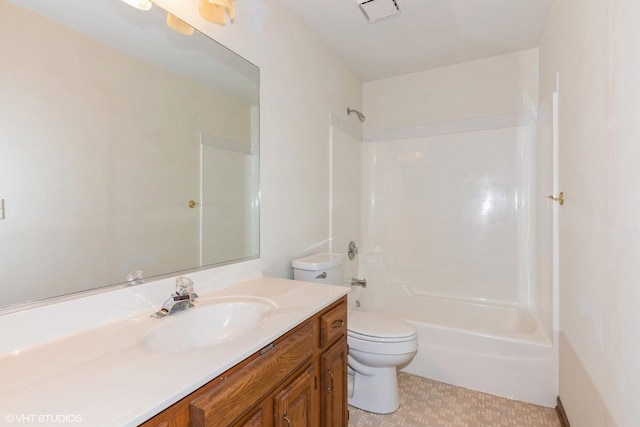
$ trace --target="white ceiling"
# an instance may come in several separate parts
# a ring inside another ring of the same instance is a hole
[[[363,82],[395,76],[506,53],[537,47],[552,0],[397,0],[401,12],[400,16],[372,24],[368,23],[359,8],[356,0],[280,0],[302,18],[309,28],[325,42]]]

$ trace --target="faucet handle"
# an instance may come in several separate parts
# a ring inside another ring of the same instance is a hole
[[[176,279],[176,293],[181,296],[186,296],[192,294],[194,289],[194,284],[192,280],[186,277],[181,276]]]

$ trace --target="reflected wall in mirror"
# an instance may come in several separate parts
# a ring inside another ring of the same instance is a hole
[[[0,0],[0,185],[0,199],[5,201],[0,216],[0,308],[125,282],[128,273],[142,269],[145,278],[259,256],[258,171],[259,69],[197,31],[190,37],[176,33],[165,26],[166,13],[156,6],[147,12],[137,10],[118,0]]]

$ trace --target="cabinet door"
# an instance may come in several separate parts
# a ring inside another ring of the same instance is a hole
[[[259,409],[248,419],[238,423],[238,427],[261,427],[266,426],[262,409]]]
[[[321,355],[320,363],[321,373],[320,379],[321,411],[321,426],[326,427],[342,427],[347,425],[347,349],[346,336]]]
[[[262,402],[251,412],[246,416],[239,422],[234,424],[234,427],[269,427],[273,425],[270,421],[273,417],[272,410],[272,403],[271,399],[267,398]]]
[[[312,427],[313,423],[313,413],[314,379],[313,366],[310,366],[299,375],[275,396],[274,401],[274,426],[279,427]]]

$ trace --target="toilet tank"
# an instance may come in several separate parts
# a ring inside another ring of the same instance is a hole
[[[342,254],[326,253],[321,253],[294,260],[292,264],[295,280],[328,284],[340,285],[344,285],[344,258]]]

